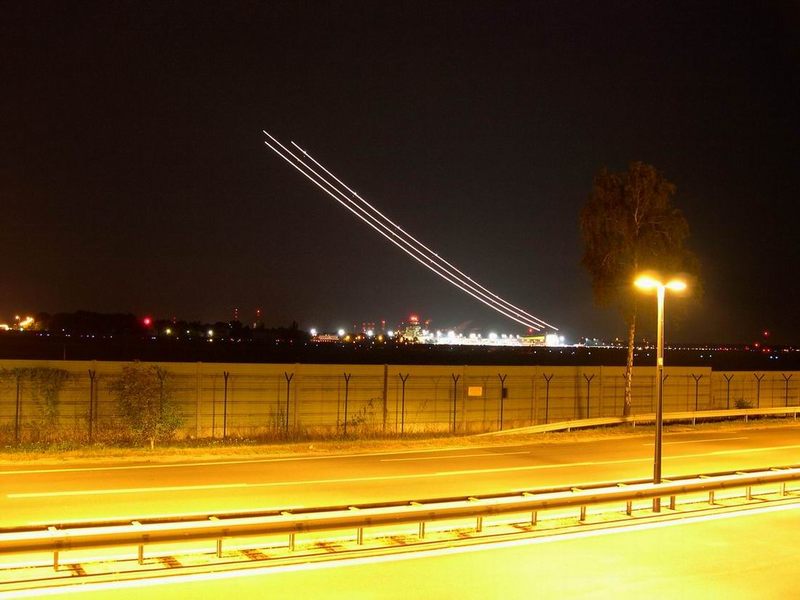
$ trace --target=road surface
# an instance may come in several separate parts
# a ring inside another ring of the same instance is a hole
[[[92,464],[78,463],[5,467],[0,473],[0,528],[23,525],[67,523],[75,520],[124,519],[161,515],[220,512],[256,509],[280,509],[511,492],[542,487],[651,477],[652,473],[653,447],[651,435],[549,443],[347,455],[225,460],[200,462]],[[760,429],[732,429],[671,433],[664,435],[664,477],[705,472],[800,464],[800,426],[790,425]]]

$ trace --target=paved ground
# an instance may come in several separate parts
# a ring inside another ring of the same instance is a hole
[[[352,454],[249,459],[232,457],[221,460],[144,463],[125,461],[118,464],[83,462],[6,466],[0,473],[0,527],[113,518],[130,518],[170,514],[223,512],[236,510],[303,507],[505,492],[548,486],[651,477],[652,471],[652,436],[647,434],[555,443],[528,442],[517,445],[418,450]],[[664,476],[738,469],[800,464],[800,426],[792,424],[762,429],[734,428],[668,433],[664,439]]]

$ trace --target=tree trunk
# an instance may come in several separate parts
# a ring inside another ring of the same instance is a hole
[[[627,356],[625,374],[624,403],[622,417],[630,416],[632,403],[632,375],[634,351],[634,347],[636,323],[636,310],[634,309],[630,316],[629,322],[628,339]]]

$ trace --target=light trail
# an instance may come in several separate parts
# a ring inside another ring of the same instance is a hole
[[[536,331],[540,331],[542,327],[538,322],[532,321],[519,313],[500,305],[496,301],[469,282],[465,281],[452,273],[435,260],[398,235],[395,231],[377,219],[303,161],[269,133],[264,131],[281,149],[305,169],[308,173],[299,167],[273,146],[266,141],[264,143],[311,181],[383,236],[410,256],[447,281],[491,308],[513,320]],[[320,185],[320,181],[326,185]]]
[[[472,292],[440,270],[440,264],[432,265],[416,255],[413,247],[401,238],[399,242],[383,231],[386,227],[331,185],[292,153],[281,143],[270,136],[280,147],[296,161],[315,176],[323,181],[330,189],[328,189],[287,157],[270,143],[265,141],[266,145],[313,183],[354,214],[360,219],[421,264],[441,277],[494,310],[523,325],[537,331],[541,330],[541,326],[528,320],[517,318],[495,305],[491,299],[487,300]],[[394,232],[388,231],[391,236],[398,237]],[[344,201],[335,195],[334,192],[343,197]],[[370,220],[375,221],[377,225],[373,224]],[[403,246],[403,244],[410,247],[410,249]],[[346,202],[354,206],[349,206]]]
[[[305,162],[268,132],[264,132],[272,142],[265,140],[267,146],[310,181],[365,223],[418,262],[451,284],[497,312],[518,323],[539,332],[545,327],[557,328],[506,301],[476,282],[404,230],[356,193],[295,143],[291,143],[310,160],[342,186],[354,197],[364,205],[359,204],[325,177]]]
[[[292,140],[291,144],[310,160],[342,186],[350,193],[375,213],[382,219],[419,247],[423,249],[431,260],[436,260],[450,268],[451,272],[456,273],[496,300],[497,302],[520,315],[530,318],[544,327],[549,327],[557,331],[557,328],[552,325],[514,305],[495,294],[474,280],[409,233],[349,187]]]

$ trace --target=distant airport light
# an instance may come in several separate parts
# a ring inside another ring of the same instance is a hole
[[[337,334],[339,337],[343,337],[345,334],[346,333],[344,329],[340,328],[339,330],[338,328]]]
[[[318,333],[316,328],[311,328],[310,330],[310,334],[312,337],[316,337]]]

